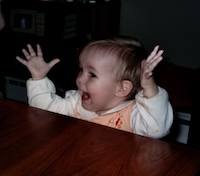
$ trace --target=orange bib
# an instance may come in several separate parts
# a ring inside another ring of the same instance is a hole
[[[118,129],[130,132],[132,132],[132,130],[130,126],[130,118],[132,109],[135,103],[134,104],[134,101],[129,104],[129,105],[118,111],[104,115],[101,115],[94,118],[88,121],[103,125]],[[77,105],[74,111],[74,117],[81,119],[82,119],[81,115],[77,112]]]

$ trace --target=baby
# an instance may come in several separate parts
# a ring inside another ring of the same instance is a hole
[[[32,78],[27,81],[27,89],[29,105],[35,107],[62,114],[89,121],[141,135],[153,138],[161,138],[168,134],[173,121],[173,111],[168,99],[168,95],[166,91],[155,83],[153,76],[153,70],[162,59],[163,51],[157,45],[148,57],[144,48],[136,39],[128,37],[119,37],[117,38],[94,41],[85,46],[80,54],[79,60],[80,66],[80,70],[76,80],[78,90],[67,90],[64,99],[56,94],[55,87],[51,80],[47,76],[47,74],[53,66],[59,62],[59,59],[55,59],[48,63],[44,61],[42,51],[39,45],[37,45],[37,52],[34,51],[31,45],[27,44],[28,50],[22,48],[26,60],[18,56],[15,58],[27,67],[31,74]]]

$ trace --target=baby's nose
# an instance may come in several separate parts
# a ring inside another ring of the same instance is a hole
[[[82,74],[78,76],[77,79],[77,83],[79,86],[85,83],[85,76]]]

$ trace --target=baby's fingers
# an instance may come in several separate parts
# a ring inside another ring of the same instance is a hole
[[[158,59],[160,56],[161,58],[164,51],[163,50],[159,50],[157,54],[154,56],[152,60],[153,60],[153,61]]]
[[[157,58],[157,56],[155,60],[155,58],[151,60],[148,62],[147,60],[143,60],[141,64],[143,70],[145,70],[145,72],[152,72],[154,69],[163,58],[164,57],[160,56]]]
[[[147,58],[146,60],[148,61],[152,59],[156,54],[158,52],[159,46],[158,45],[154,47],[154,49]]]
[[[147,62],[156,60],[158,58],[162,55],[164,51],[163,50],[159,50],[159,46],[157,44],[157,47],[156,45],[154,49],[148,57],[147,60]]]
[[[163,58],[162,56],[158,56],[160,57],[156,57],[150,64],[152,68],[152,71],[154,69]]]
[[[31,45],[29,43],[27,46],[31,57],[37,56],[36,55],[36,54]]]
[[[60,62],[60,60],[56,58],[57,59],[53,59],[53,60],[48,63],[50,64],[48,64],[51,69],[55,64],[58,64],[56,63]]]
[[[30,55],[26,50],[27,49],[22,49],[22,51],[26,59],[28,60],[32,57]]]
[[[15,58],[21,63],[24,65],[28,64],[27,63],[27,61],[23,59],[18,56]]]
[[[43,54],[41,48],[39,44],[37,44],[37,55],[39,56],[43,56]]]

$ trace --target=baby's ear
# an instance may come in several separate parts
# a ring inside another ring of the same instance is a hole
[[[128,95],[131,91],[133,87],[133,86],[132,82],[127,80],[123,80],[121,83],[120,82],[116,91],[116,96],[119,97],[124,97],[128,96]]]

